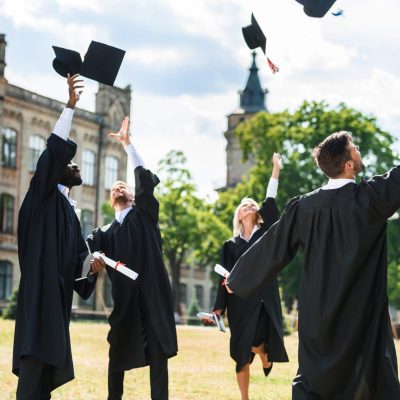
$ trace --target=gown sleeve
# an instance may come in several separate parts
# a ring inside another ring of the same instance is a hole
[[[227,306],[227,298],[229,294],[228,294],[226,289],[225,288],[222,284],[224,278],[221,277],[221,279],[219,279],[218,287],[216,299],[213,307],[213,311],[220,309],[224,311],[221,313],[224,313]],[[227,261],[226,263],[227,257],[227,244],[225,243],[221,251],[221,264],[226,270],[227,268]]]
[[[275,222],[279,220],[280,214],[278,209],[274,198],[270,197],[264,200],[261,207],[258,211],[264,221],[262,227],[264,230],[268,230]]]
[[[77,148],[76,144],[70,140],[64,140],[55,134],[51,134],[47,141],[47,148],[44,150],[39,158],[34,175],[31,181],[30,187],[34,195],[41,201],[56,188],[58,183],[64,172],[65,168],[75,155]]]
[[[265,233],[239,258],[231,272],[228,279],[228,286],[235,294],[241,298],[247,298],[264,286],[286,266],[294,257],[298,249],[300,242],[298,234],[297,219],[299,197],[291,200],[286,207],[285,211],[280,220],[276,223]]]
[[[382,175],[378,175],[373,177],[367,181],[363,181],[362,183],[370,194],[371,195],[372,203],[378,211],[384,218],[388,218],[393,215],[396,210],[400,207],[400,166],[396,166],[386,173]]]
[[[154,188],[158,185],[160,181],[158,177],[150,171],[141,166],[139,166],[134,169],[135,175],[135,206],[137,207],[150,217],[155,223],[158,223],[159,204],[157,199],[154,196]]]

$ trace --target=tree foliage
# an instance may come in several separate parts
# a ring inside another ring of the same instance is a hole
[[[205,267],[217,261],[219,249],[222,243],[220,238],[227,238],[229,234],[226,227],[214,214],[212,207],[196,194],[196,188],[192,181],[191,175],[185,166],[186,158],[182,152],[173,150],[159,163],[159,174],[161,181],[156,194],[160,204],[160,213],[159,218],[160,228],[163,239],[163,248],[165,259],[171,275],[175,311],[179,312],[180,297],[179,292],[181,268],[185,265],[190,265],[198,267]]]
[[[359,146],[366,167],[365,176],[369,176],[386,171],[400,160],[392,148],[394,137],[379,128],[375,117],[364,114],[343,104],[333,108],[328,106],[325,102],[304,102],[294,113],[286,111],[274,113],[261,112],[240,124],[234,133],[238,136],[245,160],[251,156],[256,162],[249,177],[232,189],[227,190],[220,194],[216,210],[218,214],[226,223],[230,222],[235,207],[245,195],[250,196],[259,201],[263,199],[272,168],[271,158],[274,152],[279,152],[283,156],[284,166],[280,178],[277,202],[282,210],[289,199],[296,195],[310,192],[325,183],[327,179],[316,166],[311,156],[313,148],[331,133],[344,130],[352,133],[354,143]],[[301,257],[297,257],[280,275],[280,282],[283,288],[283,295],[287,304],[297,296],[300,279]],[[400,264],[400,253],[397,246],[389,240],[389,255]],[[398,238],[400,233],[399,224],[390,228],[391,238]]]

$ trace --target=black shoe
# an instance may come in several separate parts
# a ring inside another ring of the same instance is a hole
[[[272,369],[273,365],[272,361],[271,364],[272,365],[268,368],[263,368],[264,374],[266,378],[270,373]]]

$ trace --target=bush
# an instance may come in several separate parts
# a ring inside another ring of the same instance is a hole
[[[197,317],[197,313],[200,312],[199,306],[198,303],[196,296],[194,296],[191,304],[189,308],[189,312],[188,325],[202,325],[202,323]]]
[[[18,288],[14,289],[8,300],[7,306],[6,307],[3,311],[2,316],[4,319],[8,319],[15,320],[16,316],[17,307],[18,295]]]

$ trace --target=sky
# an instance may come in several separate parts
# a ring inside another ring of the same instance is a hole
[[[115,83],[119,87],[132,86],[131,130],[133,139],[147,166],[156,170],[158,161],[172,149],[183,150],[188,160],[187,165],[201,194],[213,196],[214,189],[224,185],[226,177],[226,141],[223,134],[227,127],[226,116],[239,107],[238,91],[245,87],[252,55],[242,36],[241,27],[249,25],[252,11],[267,37],[267,56],[280,67],[280,72],[273,75],[259,49],[257,60],[262,85],[269,90],[266,103],[269,111],[295,110],[304,100],[326,100],[332,107],[342,102],[363,112],[377,116],[380,127],[400,138],[400,31],[398,24],[400,13],[400,1],[393,0],[337,0],[331,10],[344,9],[344,17],[334,17],[330,12],[322,19],[310,18],[303,13],[302,6],[294,0],[90,0],[0,0],[0,33],[5,33],[7,42],[5,75],[10,83],[61,101],[67,101],[65,82],[52,68],[53,45],[76,50],[83,56],[91,39],[124,49],[126,54]],[[97,84],[87,78],[79,107],[93,111]]]

